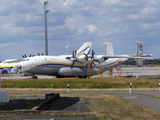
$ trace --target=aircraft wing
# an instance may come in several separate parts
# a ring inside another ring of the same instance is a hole
[[[102,55],[101,57],[106,59],[111,58],[122,58],[135,59],[145,59],[154,60],[158,60],[155,58],[151,58],[144,56],[143,57],[139,56],[125,55]]]
[[[2,62],[4,63],[17,63],[23,61],[23,59],[9,59],[11,60],[6,60]]]

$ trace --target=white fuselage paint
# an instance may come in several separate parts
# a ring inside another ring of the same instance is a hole
[[[55,76],[59,75],[64,76],[87,76],[87,72],[88,68],[86,68],[87,61],[82,63],[76,62],[72,70],[71,67],[72,62],[64,57],[67,57],[65,56],[35,56],[37,57],[32,57],[26,58],[17,65],[17,67],[20,67],[22,72],[26,72],[34,74],[51,75],[55,75]],[[108,70],[109,67],[116,67],[118,64],[118,60],[120,60],[123,62],[127,61],[129,59],[127,58],[119,58],[121,59],[115,58],[110,58],[105,61],[100,63],[95,62],[96,65],[93,65],[93,67],[92,71],[94,75],[97,74],[98,74],[99,67],[103,67],[103,72]]]

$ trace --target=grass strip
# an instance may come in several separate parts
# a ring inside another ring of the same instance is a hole
[[[131,81],[131,84],[132,82],[134,88],[157,88],[160,81],[158,80],[160,79],[153,78],[155,79],[147,78],[138,78],[140,79],[132,78],[105,78],[99,79],[92,78],[90,79],[32,79],[14,80],[3,80],[1,81],[2,85],[2,88],[51,88],[51,84],[53,87],[54,88],[67,88],[68,83],[70,86],[70,88],[78,88],[76,89],[83,88],[119,88],[128,88]]]

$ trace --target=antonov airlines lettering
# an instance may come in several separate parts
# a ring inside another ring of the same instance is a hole
[[[21,60],[20,61],[20,62],[15,65],[18,69],[18,70],[22,72],[31,73],[33,76],[33,78],[37,78],[37,76],[34,76],[39,74],[42,75],[51,75],[59,77],[73,77],[86,78],[88,75],[88,64],[90,61],[92,68],[92,74],[94,75],[98,74],[98,71],[100,67],[103,67],[103,72],[107,71],[109,67],[116,67],[118,64],[119,59],[123,62],[133,59],[137,59],[137,66],[142,66],[143,64],[143,60],[146,59],[155,59],[153,58],[149,58],[147,57],[152,55],[143,54],[143,42],[139,41],[137,41],[137,51],[136,55],[114,55],[112,44],[108,44],[107,48],[105,52],[106,53],[108,54],[103,55],[95,55],[95,53],[92,49],[90,56],[89,54],[91,47],[91,42],[87,42],[82,45],[77,51],[73,51],[72,55],[49,56],[39,56],[27,57]],[[14,61],[12,62],[16,62],[18,61]],[[111,54],[110,52],[111,50]]]

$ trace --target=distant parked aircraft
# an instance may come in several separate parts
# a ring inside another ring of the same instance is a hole
[[[16,63],[6,63],[8,62],[15,61],[15,59],[8,59],[10,60],[6,60],[0,63],[0,68],[1,74],[8,74],[9,72],[13,73],[17,72],[17,68],[15,66]]]

